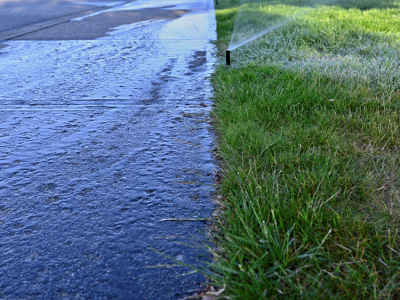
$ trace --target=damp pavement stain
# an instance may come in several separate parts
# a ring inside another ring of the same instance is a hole
[[[185,237],[204,240],[205,221],[161,221],[167,219],[203,219],[210,216],[212,208],[209,198],[213,190],[213,134],[208,120],[211,108],[211,85],[208,78],[213,71],[215,48],[210,41],[216,39],[213,0],[201,0],[184,5],[178,0],[176,7],[169,7],[168,11],[186,10],[171,18],[158,18],[110,27],[107,33],[92,40],[59,39],[33,40],[23,36],[2,44],[0,59],[0,180],[0,299],[181,299],[190,295],[188,291],[198,289],[204,278],[197,274],[178,276],[192,271],[151,250],[156,250],[185,263],[196,265],[204,252],[179,243],[188,241]],[[73,22],[85,22],[104,14]]]

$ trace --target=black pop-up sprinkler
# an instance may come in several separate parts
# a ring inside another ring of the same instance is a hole
[[[231,51],[230,50],[226,50],[226,65],[229,66],[230,66],[230,53]]]

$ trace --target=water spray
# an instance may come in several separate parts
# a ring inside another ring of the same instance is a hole
[[[230,67],[231,61],[230,52],[237,48],[242,46],[284,26],[297,19],[307,14],[313,10],[313,5],[321,1],[322,0],[305,0],[310,6],[299,7],[294,5],[277,5],[275,0],[240,0],[240,9],[238,14],[236,20],[229,47],[226,51],[226,65]],[[329,2],[334,0],[325,0]]]

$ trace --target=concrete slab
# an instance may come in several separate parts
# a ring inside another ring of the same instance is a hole
[[[200,287],[205,278],[175,262],[198,265],[205,251],[183,245],[191,241],[202,242],[207,235],[204,219],[210,216],[212,209],[209,199],[213,189],[213,134],[210,122],[212,88],[208,78],[213,71],[215,48],[211,41],[216,38],[213,0],[170,0],[171,8],[160,9],[161,0],[149,9],[130,9],[106,11],[102,14],[85,18],[74,24],[88,24],[73,30],[92,32],[91,40],[8,40],[0,53],[0,250],[0,299],[183,299]],[[53,37],[65,37],[64,27],[59,26]],[[128,23],[141,18],[135,12],[148,12],[141,22]],[[138,0],[137,5],[149,5],[147,1]],[[100,26],[99,30],[91,31],[90,26]],[[79,36],[71,31],[71,38]],[[164,19],[146,20],[151,17]],[[51,37],[48,31],[43,36]]]
[[[16,0],[0,0],[0,32],[9,30],[53,19],[56,19],[68,15],[72,15],[80,12],[87,11],[93,8],[82,4],[78,4],[77,1],[70,1],[66,0],[60,1],[36,0],[26,0],[22,1]]]
[[[106,35],[113,28],[122,25],[136,23],[148,20],[173,20],[188,12],[183,10],[144,9],[141,10],[123,11],[116,11],[106,12],[102,14],[87,18],[80,21],[73,21],[60,24],[38,31],[15,38],[17,40],[86,40],[95,39]]]

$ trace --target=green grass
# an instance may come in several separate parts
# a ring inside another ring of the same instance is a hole
[[[214,284],[226,288],[223,296],[232,299],[394,299],[400,298],[400,251],[398,234],[400,209],[400,92],[399,1],[362,1],[338,1],[314,8],[312,12],[257,40],[232,52],[233,68],[220,66],[214,77],[216,107],[214,111],[219,143],[219,153],[223,175],[220,187],[219,209],[213,227],[213,239],[227,253],[215,254],[209,277]],[[217,8],[218,46],[221,51],[228,45],[239,9],[238,1],[220,0]],[[275,1],[274,5],[299,5],[300,1]]]

